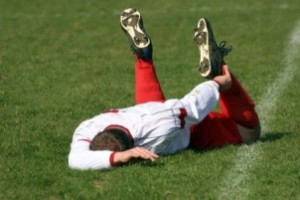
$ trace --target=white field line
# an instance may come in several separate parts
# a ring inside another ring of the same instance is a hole
[[[295,59],[299,57],[300,53],[300,22],[299,20],[290,36],[283,55],[284,56],[282,64],[281,62],[280,64],[283,70],[278,72],[278,76],[267,90],[265,94],[262,98],[257,107],[257,111],[260,117],[262,128],[262,132],[267,132],[270,128],[268,124],[270,120],[272,115],[276,110],[277,101],[280,96],[284,91],[286,89],[286,85],[292,80],[294,76],[294,72],[297,68],[297,64],[295,63]],[[250,177],[250,172],[255,169],[256,162],[260,157],[261,147],[262,143],[257,143],[252,145],[244,145],[239,148],[234,165],[229,171],[221,183],[218,199],[247,199],[251,189],[248,184],[248,180],[256,177]]]

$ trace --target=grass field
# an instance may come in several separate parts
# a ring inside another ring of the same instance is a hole
[[[25,1],[11,0],[0,0],[0,172],[0,199],[281,199],[300,199],[300,105],[299,101],[300,91],[299,83],[300,69],[300,5],[297,0],[211,1],[137,1],[55,0],[47,1],[29,0]],[[67,157],[73,132],[80,122],[110,108],[133,105],[133,60],[125,37],[120,29],[119,15],[122,10],[129,7],[137,7],[143,15],[147,30],[153,39],[155,53],[154,58],[161,83],[167,98],[181,97],[197,83],[202,80],[196,70],[199,54],[192,40],[192,28],[200,17],[207,17],[212,22],[217,40],[226,40],[234,46],[233,53],[226,59],[232,70],[251,94],[255,102],[262,121],[262,138],[253,145],[230,146],[198,152],[187,150],[173,156],[161,157],[157,162],[150,164],[146,162],[129,165],[109,171],[75,171],[68,168]]]

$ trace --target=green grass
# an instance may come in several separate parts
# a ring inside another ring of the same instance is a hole
[[[73,171],[67,167],[67,157],[73,131],[80,122],[95,115],[108,108],[129,106],[133,104],[133,60],[125,37],[120,29],[119,14],[125,8],[134,6],[142,12],[147,29],[153,40],[155,49],[154,58],[161,83],[167,97],[181,97],[197,83],[202,80],[197,73],[198,51],[192,41],[192,28],[200,17],[204,16],[211,20],[218,41],[223,39],[234,45],[234,50],[227,60],[231,68],[259,105],[266,91],[284,67],[285,50],[289,37],[299,20],[300,4],[295,0],[281,1],[277,0],[251,1],[145,1],[86,1],[72,0],[34,1],[0,0],[0,135],[0,199],[205,199],[218,199],[224,190],[224,182],[231,169],[235,168],[238,152],[248,148],[244,146],[231,146],[199,152],[188,150],[173,156],[162,157],[155,163],[142,162],[118,168],[112,171]],[[294,79],[286,85],[277,102],[276,108],[271,116],[267,116],[267,125],[259,142],[250,147],[260,150],[258,156],[247,172],[247,179],[241,181],[241,187],[234,190],[236,196],[246,199],[300,199],[300,148],[299,99],[300,91],[298,80],[300,71],[298,67],[294,73]],[[294,61],[298,66],[300,62],[299,54]],[[247,195],[242,192],[247,188]]]

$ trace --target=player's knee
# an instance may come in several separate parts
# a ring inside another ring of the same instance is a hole
[[[261,128],[260,124],[259,124],[254,127],[255,128],[250,129],[242,126],[238,126],[238,128],[242,138],[242,143],[249,144],[250,144],[257,141],[260,137],[261,132]]]
[[[260,138],[261,132],[261,127],[259,123],[253,130],[252,128],[252,141],[251,139],[250,143],[255,142]]]

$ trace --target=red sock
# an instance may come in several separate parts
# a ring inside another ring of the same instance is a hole
[[[221,93],[220,98],[220,107],[221,113],[222,113],[228,116],[232,119],[237,123],[248,128],[253,128],[258,125],[259,121],[258,115],[257,114],[254,108],[255,106],[252,100],[248,94],[240,84],[237,80],[233,74],[231,74],[232,81],[232,85],[230,89],[227,91]]]
[[[145,61],[141,59],[137,59],[135,65],[135,98],[136,104],[144,103],[146,102],[153,101],[157,101],[161,102],[165,101],[165,98],[163,93],[158,79],[156,73],[153,61]]]

